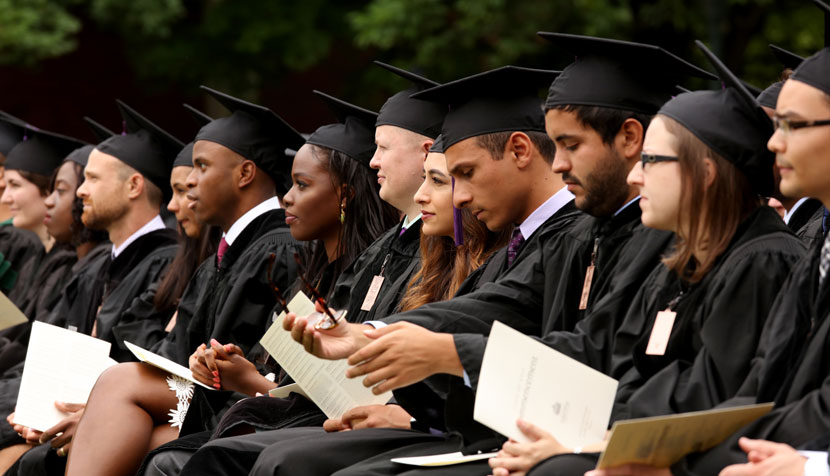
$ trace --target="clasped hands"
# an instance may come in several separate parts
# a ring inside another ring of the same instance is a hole
[[[202,343],[189,358],[189,367],[195,379],[204,384],[219,390],[225,390],[236,391],[247,395],[254,396],[259,393],[263,394],[275,387],[274,383],[268,380],[260,374],[255,365],[246,358],[241,348],[234,344],[222,344],[212,338],[209,346]]]

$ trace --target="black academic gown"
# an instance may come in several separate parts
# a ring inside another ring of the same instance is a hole
[[[0,374],[11,367],[25,359],[25,354],[33,321],[45,321],[59,298],[64,287],[70,277],[73,266],[77,261],[77,254],[72,246],[56,244],[40,261],[39,266],[28,290],[22,301],[20,309],[29,319],[29,321],[0,332]]]
[[[6,293],[10,300],[19,307],[23,304],[28,292],[35,277],[40,261],[46,254],[45,248],[36,234],[30,231],[17,228],[10,224],[0,226],[0,252],[3,256],[3,260],[10,263],[10,268],[3,273],[2,292]]]
[[[276,254],[273,283],[282,290],[289,289],[296,276],[296,265],[293,255],[298,245],[293,239],[285,222],[285,210],[278,209],[266,212],[255,219],[244,229],[225,253],[219,267],[215,255],[202,263],[184,292],[180,302],[174,330],[154,349],[162,355],[183,365],[187,365],[189,357],[201,343],[208,343],[212,337],[223,343],[235,343],[248,355],[271,324],[272,313],[277,303],[268,281],[267,270],[270,254]]]
[[[820,207],[801,228],[796,231],[796,235],[804,242],[807,247],[811,249],[813,245],[816,241],[822,241],[824,237],[824,215],[825,209],[824,207]]]
[[[791,215],[787,224],[792,231],[797,234],[816,217],[817,213],[823,213],[823,205],[819,200],[808,198]]]
[[[178,242],[176,232],[165,228],[141,236],[106,266],[100,310],[85,322],[78,322],[78,331],[86,333],[93,330],[83,326],[93,322],[97,337],[111,343],[111,357],[120,362],[136,360],[123,343],[124,339],[129,340],[129,336],[116,335],[114,331],[125,312],[140,295],[150,286],[161,279],[178,251]]]
[[[727,465],[746,462],[746,455],[737,445],[738,438],[744,436],[781,442],[798,447],[825,433],[830,426],[830,323],[830,288],[826,282],[820,289],[818,267],[822,244],[820,240],[815,242],[808,254],[800,260],[779,292],[761,337],[761,341],[749,375],[734,398],[722,403],[722,407],[749,403],[774,401],[776,405],[772,412],[740,430],[709,451],[691,455],[671,468],[676,476],[716,474]]]
[[[661,265],[645,283],[629,309],[626,324],[617,334],[627,334],[635,340],[630,369],[620,380],[616,408],[612,420],[707,410],[734,396],[749,371],[762,331],[775,297],[795,264],[804,255],[804,246],[781,222],[773,210],[762,206],[741,225],[727,250],[721,255],[716,264],[699,283],[689,286],[681,282],[675,273]],[[680,299],[672,309],[677,313],[665,355],[649,356],[645,352],[657,313],[667,308],[669,302]]]
[[[342,306],[348,308],[347,321],[352,322],[363,322],[377,319],[393,314],[405,291],[407,279],[420,262],[420,230],[422,223],[420,219],[401,234],[402,222],[386,232],[360,254],[338,280],[331,302],[335,307]],[[368,312],[361,309],[374,277],[382,275],[384,279],[374,304]]]

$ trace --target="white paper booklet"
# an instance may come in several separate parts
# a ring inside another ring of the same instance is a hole
[[[348,379],[345,374],[348,365],[345,359],[334,361],[320,359],[306,352],[302,345],[291,338],[290,332],[283,330],[282,325],[285,314],[281,313],[263,337],[260,343],[311,399],[329,418],[339,418],[345,411],[358,406],[387,403],[391,397],[391,391],[380,395],[374,395],[369,388],[362,385],[362,378]],[[315,312],[314,303],[300,291],[288,304],[289,310],[300,316],[305,316]]]
[[[0,292],[0,331],[28,321],[27,317],[24,315],[14,303],[10,301],[4,293]]]
[[[109,357],[110,343],[83,334],[40,322],[34,322],[28,347],[15,413],[15,423],[41,431],[46,431],[68,415],[56,409],[54,402],[59,401],[67,403],[86,403],[92,389],[100,374],[107,368],[117,363]]]
[[[159,368],[209,390],[216,390],[204,384],[195,379],[190,369],[159,355],[128,342],[124,341],[125,346],[142,362],[145,362],[155,367]]]
[[[464,455],[460,452],[449,453],[436,455],[410,457],[392,458],[391,461],[396,463],[414,466],[432,467],[453,465],[488,459],[496,456],[498,452],[476,454],[472,455]]]
[[[567,447],[579,447],[602,441],[606,432],[618,384],[615,380],[499,322],[494,322],[484,356],[476,396],[474,415],[475,420],[508,437],[524,442],[528,441],[515,422],[520,418],[539,426],[550,433]]]

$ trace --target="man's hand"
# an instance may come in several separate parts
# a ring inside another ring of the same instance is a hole
[[[324,423],[324,429],[328,432],[355,430],[366,428],[396,428],[411,429],[411,416],[403,409],[398,405],[391,404],[389,405],[372,405],[356,407],[345,412],[340,418],[327,420]]]
[[[86,404],[79,404],[59,402],[55,402],[55,407],[60,411],[71,414],[60,422],[48,430],[44,431],[40,439],[41,444],[51,440],[51,446],[57,449],[58,456],[64,457],[68,455],[72,444],[72,440],[84,410]]]
[[[331,360],[337,360],[346,358],[367,344],[370,340],[363,334],[363,330],[373,329],[367,325],[342,322],[330,330],[319,330],[309,323],[307,316],[299,317],[292,313],[288,313],[284,319],[283,324],[284,330],[290,331],[293,339],[303,345],[306,351],[320,358]]]
[[[373,387],[373,393],[377,394],[411,385],[435,374],[444,373],[463,377],[463,368],[457,353],[452,335],[432,332],[420,326],[407,322],[398,322],[379,329],[365,330],[364,335],[373,341],[350,356],[348,362],[353,367],[347,370],[347,376],[351,378],[366,375],[363,382],[366,387]]]
[[[672,476],[672,474],[668,468],[657,468],[650,466],[635,464],[631,464],[608,469],[594,470],[585,473],[585,476]]]
[[[525,474],[534,466],[545,459],[555,455],[572,452],[572,450],[562,445],[554,437],[537,426],[523,420],[517,420],[517,427],[532,441],[528,443],[521,443],[511,439],[504,443],[503,447],[496,456],[488,461],[493,471],[493,476],[520,476]]]
[[[739,445],[747,453],[748,463],[728,466],[721,471],[720,476],[800,476],[804,474],[804,470],[807,459],[789,445],[762,440],[755,440],[747,438],[740,438]]]

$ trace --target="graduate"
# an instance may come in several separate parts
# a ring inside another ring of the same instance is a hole
[[[699,43],[728,87],[720,91],[701,91],[682,94],[665,104],[651,122],[643,145],[643,164],[631,171],[628,180],[640,188],[644,225],[674,231],[678,237],[676,247],[651,274],[631,303],[616,339],[634,339],[630,368],[620,380],[611,421],[710,409],[735,395],[749,368],[769,310],[792,265],[801,257],[804,247],[769,207],[762,206],[762,198],[772,190],[772,157],[765,144],[772,131],[772,123],[741,82]],[[500,456],[489,463],[501,476],[510,471],[526,471],[538,461],[539,448],[546,444],[550,455],[560,453],[531,472],[537,474],[581,474],[596,466],[598,454],[569,455],[572,451],[557,444],[554,436],[534,428],[524,432],[537,435],[533,444],[506,442]],[[664,337],[655,337],[657,321],[665,317],[668,311],[675,320]],[[653,339],[666,339],[666,345],[657,349],[652,344]]]
[[[411,82],[412,86],[389,97],[379,111],[375,125],[375,142],[377,146],[369,165],[377,171],[380,198],[398,210],[402,218],[398,226],[391,229],[365,250],[339,281],[331,304],[346,309],[348,322],[361,322],[392,313],[400,300],[404,287],[414,272],[419,260],[419,242],[421,222],[418,207],[412,199],[421,182],[421,165],[424,157],[440,132],[446,109],[436,104],[409,98],[412,94],[438,84],[424,77],[381,62],[374,62],[379,66]]]
[[[201,128],[194,141],[192,160],[194,167],[186,180],[187,196],[197,221],[220,227],[224,233],[216,254],[202,263],[180,301],[174,328],[158,348],[159,354],[185,365],[212,340],[235,344],[248,359],[262,366],[265,362],[264,350],[255,347],[271,322],[272,313],[278,302],[272,288],[288,289],[296,273],[294,257],[296,243],[291,237],[277,195],[286,193],[291,160],[284,151],[288,148],[297,150],[304,141],[301,135],[269,109],[209,88],[202,88],[232,112],[230,116],[214,120]],[[196,405],[192,422],[195,431],[212,428],[227,408],[243,395],[225,391],[205,396],[191,384],[144,364],[126,364],[113,367],[102,375],[92,392],[72,449],[79,455],[68,462],[67,474],[133,474],[150,449],[176,438],[191,405]],[[132,422],[132,431],[124,433],[123,422],[113,425],[112,415],[121,415]],[[113,450],[101,454],[102,445],[112,445]],[[269,267],[272,253],[275,263]]]
[[[24,139],[12,148],[8,154],[4,174],[7,185],[0,200],[10,207],[15,227],[28,230],[36,234],[40,238],[39,258],[30,260],[20,270],[19,282],[9,297],[30,319],[34,319],[39,306],[40,294],[44,280],[48,279],[54,274],[58,283],[74,262],[75,253],[66,242],[55,244],[55,238],[48,233],[45,221],[47,212],[44,200],[48,196],[51,177],[69,152],[83,145],[81,141],[58,134],[40,130],[24,124],[18,131]]]
[[[39,260],[43,253],[43,248],[40,240],[36,234],[28,230],[12,226],[13,219],[7,206],[0,204],[3,209],[5,218],[0,224],[0,291],[8,295],[18,281],[20,269],[30,260]],[[24,138],[23,129],[25,124],[21,121],[0,111],[0,159],[4,165],[0,165],[0,196],[7,186],[4,170],[7,155],[12,148]]]
[[[830,246],[826,240],[814,245],[797,265],[782,288],[768,319],[754,364],[735,401],[775,401],[776,407],[772,412],[744,428],[713,449],[701,454],[691,455],[672,468],[672,474],[716,474],[727,465],[746,463],[746,455],[737,444],[740,437],[769,440],[798,447],[824,434],[830,426],[830,416],[825,410],[828,369],[826,355],[830,322],[827,318],[827,283],[822,277]],[[774,119],[776,129],[767,146],[776,154],[776,162],[781,172],[781,192],[788,196],[812,196],[820,199],[826,207],[830,202],[827,192],[830,188],[824,168],[830,159],[825,145],[830,138],[830,81],[830,48],[825,48],[803,62],[785,83],[779,96]],[[735,404],[728,400],[724,405]]]

